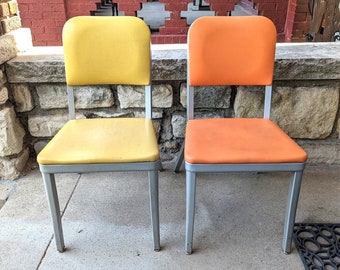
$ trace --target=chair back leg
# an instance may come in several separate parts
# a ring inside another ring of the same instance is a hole
[[[190,172],[191,171],[186,171],[186,227],[185,246],[185,250],[186,254],[192,254],[193,238],[194,222],[195,210],[195,206],[196,184],[196,173]]]
[[[156,251],[160,251],[160,239],[159,218],[159,197],[158,176],[158,170],[153,170],[155,171],[150,171],[148,172],[149,182],[150,204],[151,220],[153,232],[154,250]]]
[[[183,164],[184,156],[184,141],[179,152],[179,154],[177,158],[174,170],[175,173],[178,173],[182,164]]]
[[[285,221],[284,227],[283,242],[282,246],[284,253],[289,254],[291,251],[292,237],[294,226],[299,195],[300,191],[303,172],[304,171],[298,171],[293,173],[290,184],[287,203]]]
[[[63,233],[61,220],[60,209],[57,191],[56,187],[54,174],[52,174],[42,173],[42,175],[44,183],[47,196],[48,202],[49,207],[54,231],[54,235],[56,243],[57,249],[60,252],[64,252],[65,248]]]

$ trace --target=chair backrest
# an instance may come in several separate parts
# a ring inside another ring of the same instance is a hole
[[[70,19],[65,23],[62,34],[64,54],[66,81],[68,88],[69,118],[75,118],[73,86],[88,85],[115,85],[119,84],[128,85],[141,85],[146,87],[145,105],[147,118],[151,118],[151,67],[150,30],[146,23],[137,17],[127,16],[78,16]]]
[[[124,84],[147,85],[150,83],[150,31],[147,25],[139,18],[127,16],[81,16],[72,18],[65,23],[63,30],[63,44],[65,61],[66,81],[68,85],[105,84]]]
[[[189,64],[189,83],[194,86],[203,85],[268,85],[272,83],[274,64],[276,37],[276,30],[274,24],[267,17],[257,16],[215,16],[213,17],[202,17],[198,19],[191,25],[188,36]]]
[[[187,98],[188,119],[193,118],[193,94],[191,88],[195,86],[232,85],[261,85],[266,86],[265,117],[269,118],[271,91],[271,86],[273,77],[275,53],[276,41],[276,29],[273,23],[268,18],[261,16],[207,16],[196,19],[189,29],[188,36],[188,100]]]

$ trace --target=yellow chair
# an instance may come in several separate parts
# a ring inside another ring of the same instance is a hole
[[[283,251],[288,254],[291,250],[292,234],[301,182],[307,156],[306,152],[300,147],[274,123],[269,118],[275,53],[276,35],[275,27],[269,19],[259,16],[247,16],[243,17],[202,17],[196,20],[190,27],[188,37],[187,123],[184,150],[186,176],[186,238],[185,249],[187,254],[192,254],[195,203],[196,183],[196,174],[203,172],[261,172],[284,171],[292,172],[292,178],[289,191],[283,238]],[[264,117],[259,119],[240,118],[194,119],[194,87],[209,85],[256,85],[265,86]],[[176,165],[175,172],[181,166],[183,152],[181,153]]]
[[[158,192],[158,171],[161,167],[157,141],[152,121],[151,82],[151,67],[150,34],[148,26],[141,20],[135,17],[124,16],[120,17],[100,17],[80,16],[68,20],[63,29],[63,41],[69,108],[69,120],[39,154],[37,158],[44,182],[52,218],[57,249],[62,253],[65,249],[58,198],[55,182],[55,173],[77,173],[123,171],[147,171],[149,179],[151,216],[153,231],[154,251],[160,250]],[[100,84],[113,85],[119,84],[140,85],[145,87],[145,118],[75,119],[75,110],[73,90],[73,86],[92,85]]]

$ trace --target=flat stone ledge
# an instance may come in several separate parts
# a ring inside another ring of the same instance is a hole
[[[333,80],[340,79],[340,43],[278,43],[277,45],[275,69],[274,80],[328,80]],[[40,83],[65,82],[63,54],[62,47],[34,47],[24,53],[20,53],[17,57],[7,62],[7,75],[9,83]],[[187,56],[186,49],[186,44],[166,44],[162,45],[152,45],[152,72],[153,80],[165,80],[169,81],[174,80],[186,80],[186,60]]]

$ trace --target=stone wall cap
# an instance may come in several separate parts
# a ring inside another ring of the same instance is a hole
[[[328,59],[332,59],[340,61],[340,42],[312,42],[308,43],[277,43],[276,50],[276,59]]]
[[[277,43],[276,58],[277,60],[286,59],[327,59],[340,60],[340,42],[322,42],[318,43]],[[62,46],[42,46],[40,47],[31,47],[27,52],[19,53],[17,57],[9,61],[18,62],[26,61],[28,59],[34,59],[38,60],[43,58],[45,61],[63,59],[63,50]],[[177,60],[183,59],[185,60],[187,56],[186,52],[187,48],[187,44],[152,44],[152,60],[178,59]]]
[[[321,43],[277,43],[276,58],[274,80],[317,80],[321,79],[340,80],[339,70],[340,66],[340,42],[323,42]],[[8,81],[12,83],[58,82],[63,83],[65,82],[63,50],[61,46],[47,46],[45,47],[33,47],[29,50],[23,53],[19,53],[16,57],[10,60],[6,63]],[[152,46],[153,72],[152,80],[186,80],[186,74],[187,44],[156,44]]]

